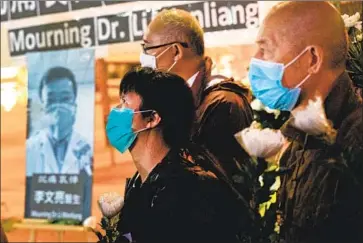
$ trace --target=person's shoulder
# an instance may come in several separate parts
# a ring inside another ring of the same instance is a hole
[[[186,211],[202,211],[211,213],[213,212],[213,208],[217,206],[217,197],[225,198],[228,193],[222,182],[215,174],[200,167],[189,161],[173,161],[168,165],[171,167],[165,169],[162,173],[159,173],[159,177],[151,183],[160,190],[157,192],[163,200],[172,201],[177,204],[173,206],[180,207],[180,209],[189,209]],[[209,206],[205,205],[209,204]]]
[[[251,95],[249,90],[247,87],[243,86],[241,82],[236,81],[232,78],[228,79],[226,79],[212,85],[207,88],[204,92],[205,101],[206,100],[216,102],[230,103],[231,104],[240,103],[242,99],[243,100],[247,102],[249,101]]]
[[[73,139],[75,139],[76,145],[75,143],[76,147],[77,148],[81,149],[84,148],[91,149],[91,147],[89,141],[83,136],[82,135],[75,131],[73,131],[73,135],[72,133]]]
[[[200,166],[195,164],[191,162],[185,162],[186,164],[188,163],[191,165],[185,165],[183,169],[185,174],[187,174],[192,178],[198,183],[202,182],[217,183],[218,183],[219,179],[218,178],[213,172],[206,170]]]
[[[192,186],[205,184],[210,183],[217,183],[218,179],[216,175],[212,172],[204,169],[198,165],[185,159],[181,157],[174,157],[173,161],[169,164],[164,173],[162,173],[162,177],[167,180],[172,180],[175,185],[179,185],[178,184],[186,186],[188,185]]]
[[[252,109],[249,104],[250,98],[250,93],[248,89],[238,82],[231,79],[227,79],[216,84],[206,89],[203,94],[203,98],[201,103],[198,108],[198,113],[203,114],[199,117],[203,118],[208,114],[215,114],[215,119],[225,119],[225,116],[220,114],[226,114],[234,116],[234,119],[230,122],[238,121],[244,117],[250,117],[252,120]]]
[[[363,130],[363,105],[360,105],[344,119],[341,126],[338,131],[337,138],[337,143],[342,145],[343,147],[350,146],[359,147],[363,150],[363,136],[362,138]]]
[[[41,146],[41,144],[45,142],[47,138],[46,136],[46,132],[44,130],[40,130],[30,136],[26,141],[26,146],[29,147],[36,147]]]

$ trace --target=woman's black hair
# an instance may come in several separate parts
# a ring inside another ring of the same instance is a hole
[[[134,92],[141,96],[142,102],[140,110],[153,110],[157,112],[161,118],[160,129],[161,129],[164,141],[171,149],[179,149],[183,147],[188,143],[195,116],[195,109],[193,96],[191,90],[183,78],[171,73],[150,69],[152,68],[136,68],[126,73],[120,84],[120,96],[129,92]],[[143,116],[147,116],[151,113],[143,113]]]

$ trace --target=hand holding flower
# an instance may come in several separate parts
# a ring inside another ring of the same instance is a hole
[[[83,221],[83,226],[87,228],[96,229],[97,224],[96,220],[97,221],[96,217],[95,216],[91,216],[87,218]]]
[[[95,232],[99,239],[99,242],[103,243],[107,243],[114,242],[118,239],[119,235],[117,228],[120,212],[122,208],[124,203],[124,199],[118,193],[114,192],[109,192],[111,193],[106,193],[100,196],[98,203],[101,211],[104,216],[101,221],[101,227],[106,231],[106,235],[104,236],[99,232]]]

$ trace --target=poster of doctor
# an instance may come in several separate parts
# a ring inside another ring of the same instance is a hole
[[[57,51],[27,54],[28,74],[28,123],[26,147],[26,165],[27,187],[29,190],[32,176],[36,174],[76,174],[86,177],[84,206],[89,206],[92,187],[93,147],[94,121],[94,51],[87,49],[72,49],[74,50]]]

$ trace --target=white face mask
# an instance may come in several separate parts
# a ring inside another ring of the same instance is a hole
[[[156,56],[144,53],[145,52],[141,52],[140,57],[141,68],[142,67],[148,67],[153,69],[157,69],[157,58],[158,58],[164,54],[164,53],[172,47],[172,45],[171,45],[163,51],[158,55]],[[169,72],[175,65],[177,63],[176,59],[173,64],[171,66],[167,71]]]

